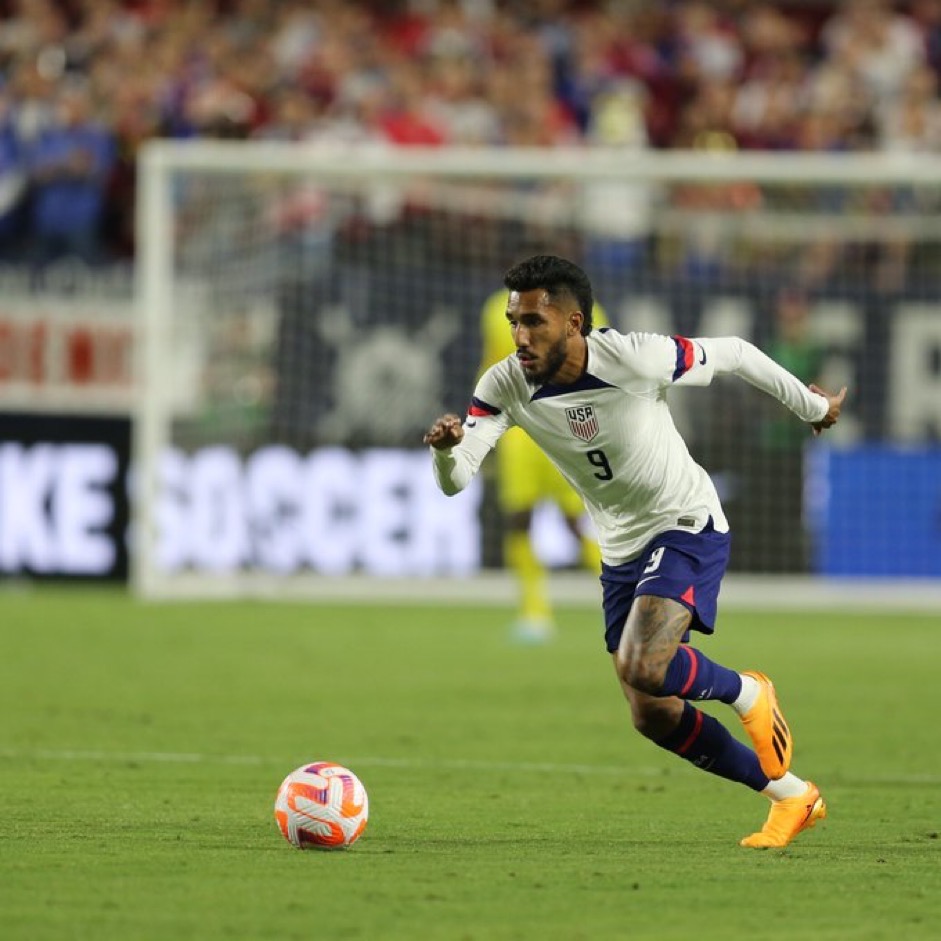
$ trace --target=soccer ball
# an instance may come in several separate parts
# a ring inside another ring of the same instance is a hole
[[[353,772],[338,764],[326,761],[319,761],[299,767],[286,777],[279,788],[274,808],[275,817],[282,834],[291,844],[300,849],[339,849],[351,846],[362,834],[368,821],[368,796],[362,783]]]

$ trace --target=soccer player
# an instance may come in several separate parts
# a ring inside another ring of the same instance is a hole
[[[503,281],[509,292],[506,317],[517,350],[480,377],[465,421],[450,413],[437,418],[425,435],[439,487],[450,496],[466,486],[501,435],[514,424],[526,430],[581,495],[598,533],[603,562],[601,578],[606,642],[638,732],[702,769],[744,785],[769,797],[772,807],[761,830],[740,840],[745,847],[782,847],[827,814],[818,786],[790,772],[793,742],[770,679],[757,671],[736,672],[710,659],[689,643],[689,631],[714,632],[719,588],[729,554],[729,526],[709,475],[692,459],[671,418],[666,395],[671,385],[704,386],[719,374],[735,374],[779,400],[819,434],[839,419],[846,388],[834,396],[802,383],[751,344],[736,337],[693,339],[592,329],[593,289],[583,270],[565,259],[541,254],[509,269]],[[754,748],[739,742],[722,723],[692,706],[695,700],[717,700],[730,705],[742,721]]]
[[[513,574],[518,588],[518,613],[511,632],[514,639],[524,643],[541,643],[551,639],[555,631],[552,606],[548,591],[546,569],[533,546],[531,530],[534,510],[541,503],[552,503],[557,506],[570,530],[579,542],[581,562],[586,568],[597,573],[601,563],[597,540],[583,530],[584,507],[580,498],[544,453],[520,427],[507,428],[496,449],[497,472],[496,489],[504,527],[503,549],[505,562]],[[515,352],[515,346],[506,319],[508,293],[505,289],[496,291],[487,298],[481,310],[482,358],[480,373]],[[607,326],[607,319],[599,304],[595,304],[593,315],[597,326]]]

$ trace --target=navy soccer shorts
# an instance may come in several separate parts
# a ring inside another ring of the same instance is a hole
[[[711,519],[702,532],[667,531],[654,538],[637,559],[617,566],[602,565],[601,579],[605,622],[605,640],[609,653],[617,650],[628,614],[635,597],[646,594],[674,600],[686,606],[692,614],[691,629],[710,634],[714,631],[720,585],[729,560],[730,534],[716,532]]]

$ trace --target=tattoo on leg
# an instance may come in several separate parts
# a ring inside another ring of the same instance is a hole
[[[686,607],[672,600],[645,595],[635,601],[627,621],[619,659],[622,665],[622,678],[636,688],[655,694],[661,687],[666,671],[691,620],[691,615]]]

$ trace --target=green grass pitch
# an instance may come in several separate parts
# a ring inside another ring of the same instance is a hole
[[[701,641],[702,650],[733,667],[764,669],[774,677],[796,738],[794,771],[819,782],[831,816],[784,851],[744,851],[736,841],[762,823],[767,802],[745,789],[704,774],[645,742],[633,732],[602,643],[599,613],[589,608],[563,608],[559,639],[542,648],[515,648],[506,638],[507,609],[460,606],[358,606],[259,603],[139,604],[119,591],[34,589],[0,594],[0,935],[4,941],[170,939],[452,939],[456,941],[646,939],[764,940],[935,939],[941,919],[941,740],[937,715],[941,617],[901,613],[723,613],[718,635]],[[281,838],[272,815],[275,792],[286,772],[314,758],[345,762],[362,777],[371,798],[371,822],[359,843],[346,853],[298,852]]]

